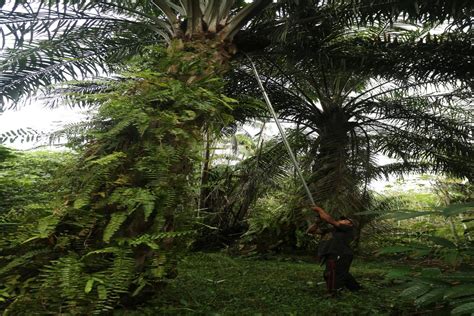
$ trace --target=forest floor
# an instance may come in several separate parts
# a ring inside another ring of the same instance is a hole
[[[116,315],[325,315],[431,315],[430,311],[417,311],[397,296],[405,286],[387,278],[387,272],[393,268],[394,264],[387,261],[379,261],[355,260],[351,270],[356,278],[365,288],[357,293],[345,292],[335,298],[327,298],[322,276],[323,267],[307,257],[289,257],[281,256],[244,258],[234,257],[219,253],[194,253],[184,258],[178,265],[178,277],[170,281],[164,292],[145,306],[136,311],[122,311]]]

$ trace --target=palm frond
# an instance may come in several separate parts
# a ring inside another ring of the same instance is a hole
[[[54,83],[72,79],[81,79],[108,73],[148,45],[168,40],[170,31],[165,20],[158,15],[149,15],[146,10],[159,10],[153,6],[142,7],[140,3],[133,5],[127,2],[128,8],[118,3],[113,4],[89,2],[38,2],[31,6],[21,0],[8,10],[4,6],[0,12],[0,29],[5,47],[0,56],[2,75],[0,75],[2,104],[9,100],[17,102],[22,96],[33,96],[38,88],[46,89]]]
[[[43,139],[48,134],[43,131],[41,131],[28,127],[24,128],[19,128],[15,130],[11,130],[0,133],[0,144],[5,144],[9,141],[11,143],[18,142],[18,141],[22,143],[27,142],[37,142]]]

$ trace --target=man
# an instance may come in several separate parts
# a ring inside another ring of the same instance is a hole
[[[353,252],[350,245],[355,236],[354,228],[354,224],[352,220],[343,216],[337,221],[323,209],[320,207],[316,206],[311,209],[318,213],[321,219],[331,225],[332,227],[325,232],[321,238],[321,242],[318,249],[318,255],[325,264],[324,278],[329,292],[332,296],[345,287],[351,291],[356,291],[361,289],[360,285],[354,278],[349,271],[353,258]],[[307,233],[312,234],[318,233],[319,229],[317,223],[312,225],[308,228]]]

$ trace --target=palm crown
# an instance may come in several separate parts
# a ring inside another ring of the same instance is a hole
[[[192,39],[215,38],[217,42],[227,43],[226,51],[234,52],[235,48],[231,44],[239,30],[246,27],[254,37],[263,36],[282,39],[289,34],[297,35],[305,25],[319,25],[321,20],[331,20],[335,11],[340,12],[338,20],[344,24],[364,23],[396,18],[402,14],[409,18],[432,21],[444,21],[453,17],[456,24],[470,25],[469,13],[473,4],[464,0],[452,0],[438,1],[434,7],[429,1],[416,1],[412,4],[401,2],[340,0],[327,2],[312,0],[301,1],[284,0],[274,3],[270,0],[258,0],[248,3],[242,1],[226,0],[221,1],[203,0],[106,1],[43,1],[31,2],[18,0],[0,3],[0,20],[3,48],[0,57],[0,93],[3,105],[8,101],[17,101],[23,96],[31,96],[39,89],[46,89],[54,83],[113,72],[132,56],[138,54],[147,46],[159,43],[165,44],[174,38]]]

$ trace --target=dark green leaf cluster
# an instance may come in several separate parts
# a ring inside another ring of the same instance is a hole
[[[247,220],[249,226],[247,232],[243,235],[242,242],[249,245],[255,245],[255,251],[262,253],[287,249],[307,249],[314,245],[309,244],[313,238],[305,234],[307,228],[307,224],[305,220],[305,213],[302,207],[303,202],[299,190],[299,186],[290,177],[284,180],[279,179],[273,187],[269,188],[259,196],[257,203],[253,206]]]
[[[0,163],[0,218],[9,212],[17,214],[22,213],[28,213],[26,210],[34,204],[39,205],[47,203],[54,199],[56,194],[60,193],[61,188],[54,187],[58,182],[58,171],[62,169],[72,161],[72,154],[65,152],[23,152],[7,151],[9,154],[4,161]]]
[[[11,157],[12,154],[10,150],[7,148],[3,146],[0,146],[0,163],[7,159],[7,158]]]

